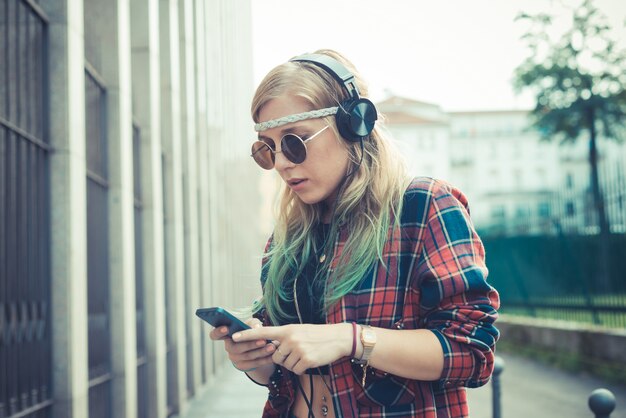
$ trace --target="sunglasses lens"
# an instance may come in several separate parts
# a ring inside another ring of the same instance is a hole
[[[274,155],[271,150],[269,146],[264,142],[260,141],[256,141],[252,146],[251,153],[255,161],[258,165],[264,169],[268,170],[273,168],[274,164]]]
[[[282,151],[287,158],[292,162],[296,164],[302,163],[306,158],[306,147],[304,143],[298,136],[291,134],[286,134],[282,139],[281,143]]]

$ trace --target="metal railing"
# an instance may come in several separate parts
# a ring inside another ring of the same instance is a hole
[[[601,235],[598,219],[590,187],[582,183],[577,186],[572,182],[566,183],[561,190],[548,192],[529,198],[529,202],[519,202],[516,217],[506,216],[494,218],[491,225],[478,229],[485,246],[490,280],[501,295],[502,312],[513,314],[591,323],[613,328],[626,328],[626,283],[623,279],[623,273],[626,269],[626,207],[626,163],[618,159],[601,163],[600,168],[605,211],[610,225],[610,231]]]
[[[626,284],[621,278],[626,266],[626,259],[622,256],[626,251],[626,235],[614,235],[610,236],[611,241],[609,258],[611,274],[606,282],[600,282],[597,277],[597,254],[601,237],[597,235],[581,236],[532,236],[510,237],[483,237],[489,271],[489,279],[500,293],[503,313],[590,323],[613,328],[626,328]]]

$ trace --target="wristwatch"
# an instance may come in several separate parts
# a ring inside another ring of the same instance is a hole
[[[376,334],[370,325],[361,325],[361,330],[360,339],[363,346],[363,352],[361,358],[356,362],[359,364],[367,364],[368,362],[377,340]]]

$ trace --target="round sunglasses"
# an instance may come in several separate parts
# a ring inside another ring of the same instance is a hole
[[[282,152],[288,160],[295,164],[300,164],[305,161],[307,154],[306,142],[310,141],[326,130],[329,126],[328,125],[306,139],[303,139],[297,135],[292,133],[285,134],[281,139],[281,151],[276,151],[266,142],[258,140],[254,142],[252,146],[251,155],[257,164],[264,169],[269,170],[273,168],[275,163],[275,154]]]

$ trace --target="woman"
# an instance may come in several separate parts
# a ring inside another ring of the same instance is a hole
[[[284,181],[279,217],[265,252],[261,281],[264,294],[255,307],[255,317],[248,322],[253,328],[227,337],[225,326],[212,330],[211,339],[223,339],[232,364],[256,382],[270,388],[263,417],[468,417],[465,388],[485,385],[492,371],[497,330],[494,326],[499,300],[497,292],[487,283],[483,246],[471,223],[466,199],[460,191],[444,182],[428,178],[409,178],[399,155],[376,122],[376,107],[364,97],[368,90],[350,62],[334,51],[322,50],[312,55],[297,57],[273,69],[260,84],[253,99],[252,114],[259,137],[252,147],[252,156],[263,169],[275,169]]]

